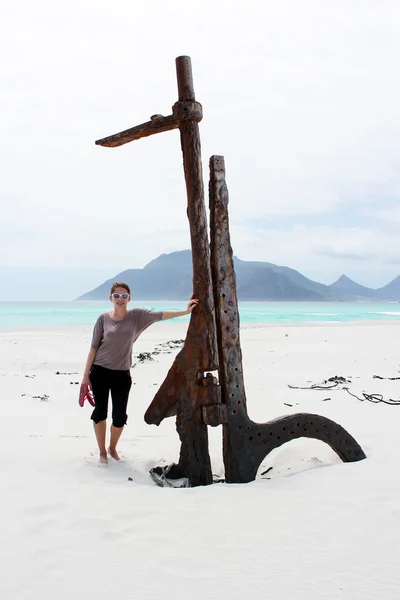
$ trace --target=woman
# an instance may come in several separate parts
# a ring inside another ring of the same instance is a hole
[[[127,421],[127,416],[126,412],[129,394],[132,382],[130,372],[132,361],[132,347],[134,342],[145,329],[153,323],[161,320],[165,320],[189,314],[198,303],[197,299],[191,298],[185,311],[154,311],[137,308],[128,311],[127,306],[130,299],[130,288],[126,283],[117,282],[112,285],[110,296],[110,300],[113,304],[113,310],[99,316],[94,327],[91,346],[87,359],[80,391],[79,403],[82,407],[86,398],[94,408],[91,418],[94,423],[94,428],[100,455],[100,464],[107,464],[106,435],[106,424],[109,392],[111,391],[112,403],[112,420],[110,442],[108,450],[108,454],[116,460],[120,460],[117,450],[117,444]]]

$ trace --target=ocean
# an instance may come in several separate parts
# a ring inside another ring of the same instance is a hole
[[[400,319],[400,303],[301,303],[267,302],[240,302],[239,307],[240,323],[257,323],[286,324],[347,322],[368,321],[383,321]],[[70,326],[83,325],[92,326],[100,313],[110,310],[111,302],[81,302],[77,301],[63,302],[13,302],[0,302],[0,327],[23,327]],[[129,303],[129,308],[142,307],[157,310],[185,309],[186,302],[156,301],[133,301]],[[180,320],[189,320],[188,315],[180,318]]]

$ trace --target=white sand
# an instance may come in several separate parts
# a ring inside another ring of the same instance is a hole
[[[139,364],[133,369],[134,384],[130,403],[129,422],[119,446],[125,462],[99,469],[88,404],[79,409],[77,400],[80,380],[92,329],[78,328],[0,332],[1,364],[0,376],[3,431],[0,464],[1,507],[0,516],[0,600],[114,600],[179,599],[362,600],[400,600],[400,478],[398,469],[400,408],[358,401],[343,391],[291,391],[286,384],[307,385],[334,375],[353,376],[352,391],[384,393],[385,397],[400,398],[400,381],[376,380],[371,375],[399,376],[399,323],[336,326],[256,327],[242,329],[242,345],[249,414],[254,420],[263,421],[292,412],[316,412],[339,422],[356,438],[368,455],[367,461],[344,465],[327,445],[311,440],[297,440],[278,449],[265,459],[262,470],[272,465],[271,478],[244,485],[217,484],[209,487],[177,490],[157,487],[147,474],[150,467],[177,459],[179,446],[173,418],[163,422],[159,428],[145,425],[142,416],[173,360],[174,353],[159,355],[156,362]],[[136,342],[135,352],[152,351],[157,343],[185,337],[186,325],[173,322],[154,325]],[[209,429],[213,472],[222,475],[221,428]],[[55,371],[80,373],[56,376]],[[48,395],[47,402],[35,397]]]

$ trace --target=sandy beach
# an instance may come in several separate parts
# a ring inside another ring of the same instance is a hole
[[[264,461],[259,473],[272,466],[267,479],[259,476],[255,482],[244,485],[217,484],[203,488],[184,489],[158,488],[147,474],[151,467],[177,460],[179,445],[173,418],[156,427],[146,425],[142,417],[178,351],[168,349],[165,342],[185,338],[187,324],[170,322],[153,325],[134,345],[134,354],[161,349],[152,361],[135,362],[128,422],[119,446],[123,462],[111,461],[107,468],[100,468],[90,417],[90,406],[78,407],[78,390],[91,336],[91,327],[0,330],[1,362],[0,376],[4,447],[0,457],[2,509],[0,513],[1,555],[0,599],[9,600],[33,600],[46,598],[91,600],[201,599],[342,600],[398,600],[400,596],[400,480],[398,473],[400,407],[359,401],[344,390],[294,390],[287,386],[311,386],[335,375],[350,378],[349,389],[360,397],[362,392],[383,394],[384,398],[400,398],[400,381],[372,377],[400,377],[399,323],[365,323],[354,325],[275,326],[248,326],[241,329],[244,372],[250,418],[262,422],[283,414],[310,412],[324,415],[344,426],[363,447],[368,459],[345,465],[328,446],[313,440],[297,440],[274,451]],[[213,473],[223,477],[221,428],[209,429]]]

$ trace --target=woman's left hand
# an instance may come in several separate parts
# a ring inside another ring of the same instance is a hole
[[[190,314],[194,308],[198,305],[199,300],[197,299],[191,298],[189,301],[187,308],[187,313]]]

